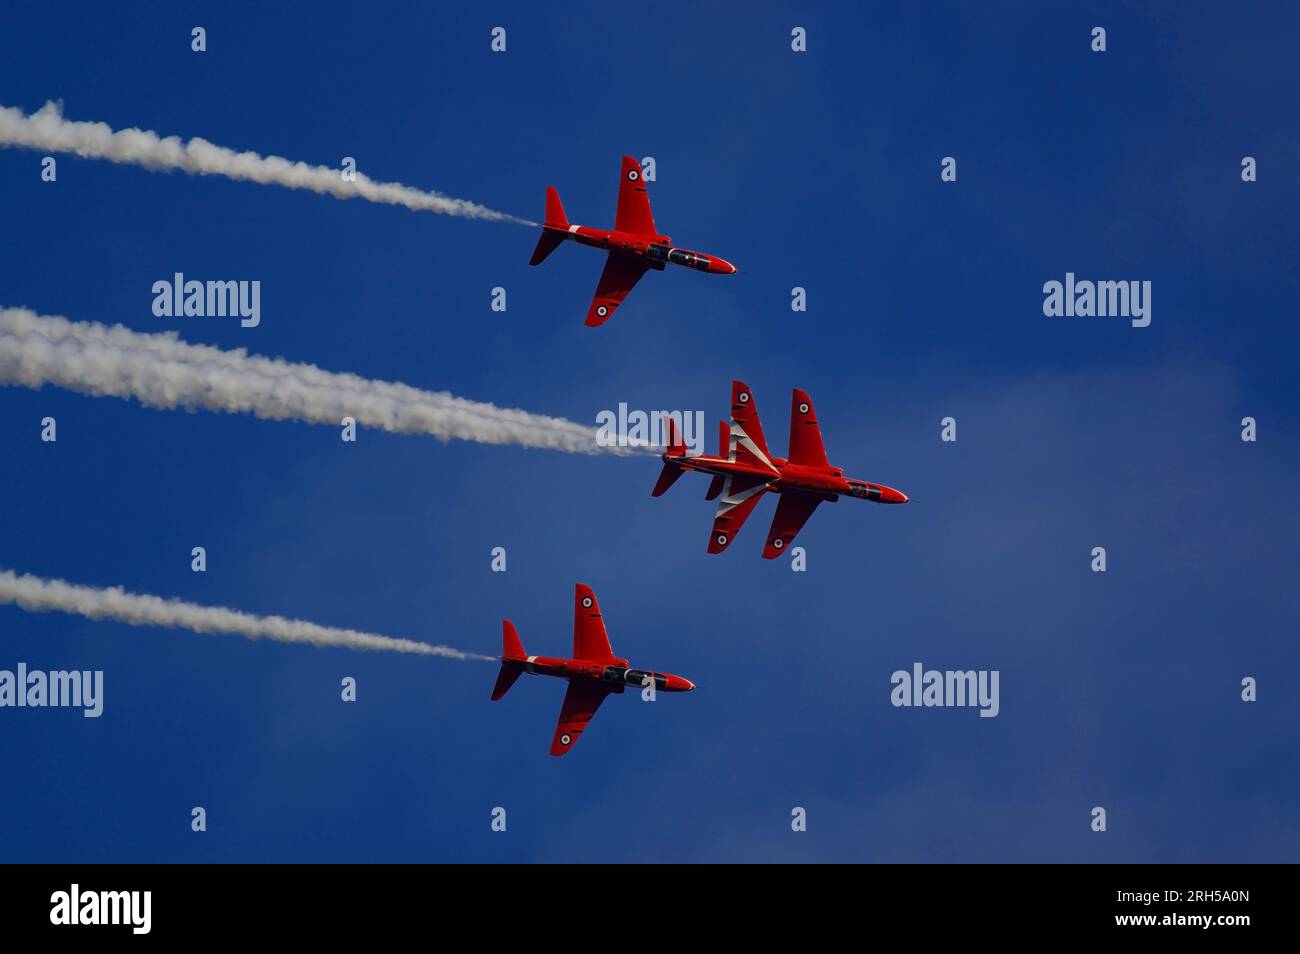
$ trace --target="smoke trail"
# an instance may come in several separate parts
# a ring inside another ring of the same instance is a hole
[[[174,332],[144,335],[122,327],[43,316],[21,308],[0,308],[0,384],[39,388],[48,383],[88,395],[133,398],[151,407],[197,409],[253,414],[262,419],[290,419],[338,426],[344,417],[352,417],[358,424],[392,432],[431,434],[443,440],[455,439],[584,453],[631,454],[631,448],[601,445],[595,429],[569,420],[529,413],[406,386],[321,370],[315,366],[249,355],[244,349],[227,350],[181,342]]]
[[[357,171],[354,181],[344,181],[340,169],[295,162],[276,156],[262,156],[253,152],[236,152],[195,137],[184,143],[178,136],[162,137],[152,131],[131,128],[115,131],[105,123],[69,121],[62,117],[60,104],[51,101],[31,116],[16,108],[0,106],[0,146],[13,146],[68,153],[160,170],[180,170],[193,174],[215,174],[234,179],[308,190],[342,199],[358,197],[374,202],[462,217],[535,226],[534,222],[490,209],[473,202],[428,192],[398,183],[378,183]]]
[[[56,611],[96,620],[111,619],[131,625],[186,629],[197,633],[242,636],[252,639],[267,638],[275,641],[364,650],[380,650],[438,656],[455,659],[495,661],[496,657],[464,652],[450,647],[332,627],[276,616],[262,617],[225,608],[204,606],[179,600],[127,593],[122,587],[96,588],[72,584],[59,580],[50,580],[0,570],[0,604],[14,604],[30,612]]]

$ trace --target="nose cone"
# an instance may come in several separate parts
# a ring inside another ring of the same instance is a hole
[[[682,677],[670,674],[665,674],[665,688],[667,691],[682,692],[691,691],[696,688],[695,684],[689,680]]]
[[[908,496],[900,491],[885,486],[881,486],[881,495],[880,500],[882,503],[895,504],[906,504],[909,500]]]
[[[714,257],[711,260],[710,271],[719,274],[734,274],[737,270],[736,266],[724,259]]]

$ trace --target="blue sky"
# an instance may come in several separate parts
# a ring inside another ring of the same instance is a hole
[[[612,227],[619,156],[656,157],[655,219],[676,241],[735,261],[739,275],[651,274],[606,327],[582,327],[601,256],[570,246],[530,270],[533,230],[62,156],[57,184],[39,181],[39,153],[0,149],[0,304],[159,332],[583,421],[621,403],[725,414],[733,376],[753,386],[771,444],[784,451],[790,388],[812,393],[833,464],[913,495],[906,508],[846,502],[821,509],[801,535],[809,571],[758,559],[774,502],[767,501],[723,557],[704,553],[712,509],[697,478],[652,501],[657,463],[366,432],[351,446],[329,427],[153,409],[56,390],[0,389],[0,567],[495,652],[508,615],[531,653],[568,654],[574,581],[596,588],[617,653],[700,684],[689,696],[610,699],[571,756],[546,755],[564,685],[531,677],[491,705],[492,665],[249,642],[0,608],[0,667],[104,669],[106,714],[0,709],[2,861],[1294,861],[1299,855],[1297,740],[1297,331],[1295,10],[1287,5],[886,5],[693,5],[672,11],[603,4],[321,7],[312,14],[230,3],[100,10],[56,5],[7,10],[0,36],[0,103],[31,110],[61,98],[67,118],[140,127],[330,166],[355,155],[363,172],[540,219],[546,184],[556,185],[574,222]],[[892,708],[889,675],[913,664],[1001,671],[1001,714]],[[262,281],[262,325],[152,316],[150,285],[173,274]],[[1043,317],[1042,284],[1065,275],[1153,282],[1152,325]],[[958,182],[939,182],[940,157],[957,157]],[[1239,701],[1242,677],[1259,678],[1259,702]],[[37,439],[45,415],[58,418],[58,444]],[[489,572],[493,546],[508,548],[508,573]],[[189,51],[192,26],[207,27],[208,53]],[[1088,571],[1093,546],[1108,548],[1108,572]],[[359,680],[356,704],[338,701],[343,676]],[[794,25],[808,28],[808,53],[789,51]],[[188,569],[194,545],[208,548],[208,573]],[[1244,415],[1259,419],[1257,443],[1238,439]],[[189,831],[192,806],[208,809],[208,832]],[[807,808],[808,832],[790,832],[791,807]],[[1244,155],[1258,158],[1259,182],[1240,181]],[[790,312],[793,285],[808,289],[808,312]],[[939,441],[942,417],[958,419],[958,442]],[[508,809],[507,833],[489,831],[493,806]],[[487,49],[496,25],[508,29],[505,55]],[[1108,52],[1089,51],[1095,25],[1108,29]],[[1108,809],[1108,832],[1088,829],[1096,805]],[[508,289],[508,312],[488,308],[496,285]]]

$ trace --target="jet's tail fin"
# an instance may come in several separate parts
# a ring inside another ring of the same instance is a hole
[[[544,225],[549,228],[567,231],[570,225],[557,191],[554,187],[548,186],[547,191]]]
[[[664,419],[668,444],[667,455],[677,457],[684,456],[687,449],[682,432],[675,417],[665,414]]]
[[[527,657],[523,645],[513,624],[508,620],[503,620],[503,659],[523,662]]]
[[[681,467],[668,458],[684,457],[686,453],[686,446],[675,418],[665,415],[665,422],[668,446],[664,458],[664,466],[652,492],[653,497],[660,496],[670,488],[680,477],[684,471]]]
[[[513,625],[508,619],[503,624],[503,653],[501,659],[501,667],[491,697],[492,701],[498,700],[504,696],[523,672],[526,655],[520,639]]]
[[[540,264],[563,242],[570,226],[557,191],[548,185],[543,230],[529,263],[531,265]]]

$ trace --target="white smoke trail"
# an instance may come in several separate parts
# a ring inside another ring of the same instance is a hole
[[[209,174],[331,195],[340,199],[356,198],[455,216],[536,226],[534,222],[487,208],[473,202],[428,192],[398,183],[379,183],[356,171],[354,180],[345,182],[339,169],[291,161],[277,156],[262,156],[253,152],[236,152],[195,137],[184,143],[178,136],[162,137],[152,131],[131,128],[115,131],[105,123],[64,120],[60,104],[51,101],[31,116],[17,108],[0,106],[0,146],[24,147],[140,166],[149,169],[180,170],[193,174]]]
[[[153,626],[188,630],[203,634],[240,635],[251,639],[266,638],[275,641],[364,650],[380,650],[438,656],[455,659],[495,661],[496,657],[464,652],[450,647],[332,627],[276,616],[262,617],[226,608],[205,606],[179,600],[127,593],[122,587],[94,588],[0,570],[0,604],[14,604],[30,612],[56,611],[96,620],[109,619],[135,626]]]
[[[321,370],[315,366],[249,355],[244,349],[227,350],[181,342],[174,332],[144,335],[122,327],[43,316],[22,308],[0,308],[0,384],[39,388],[48,383],[87,395],[135,398],[147,406],[169,409],[182,408],[253,414],[263,419],[291,419],[337,426],[348,416],[361,425],[393,432],[431,434],[443,440],[457,439],[583,453],[632,453],[632,448],[602,445],[594,428],[561,418],[539,415],[403,385]]]

